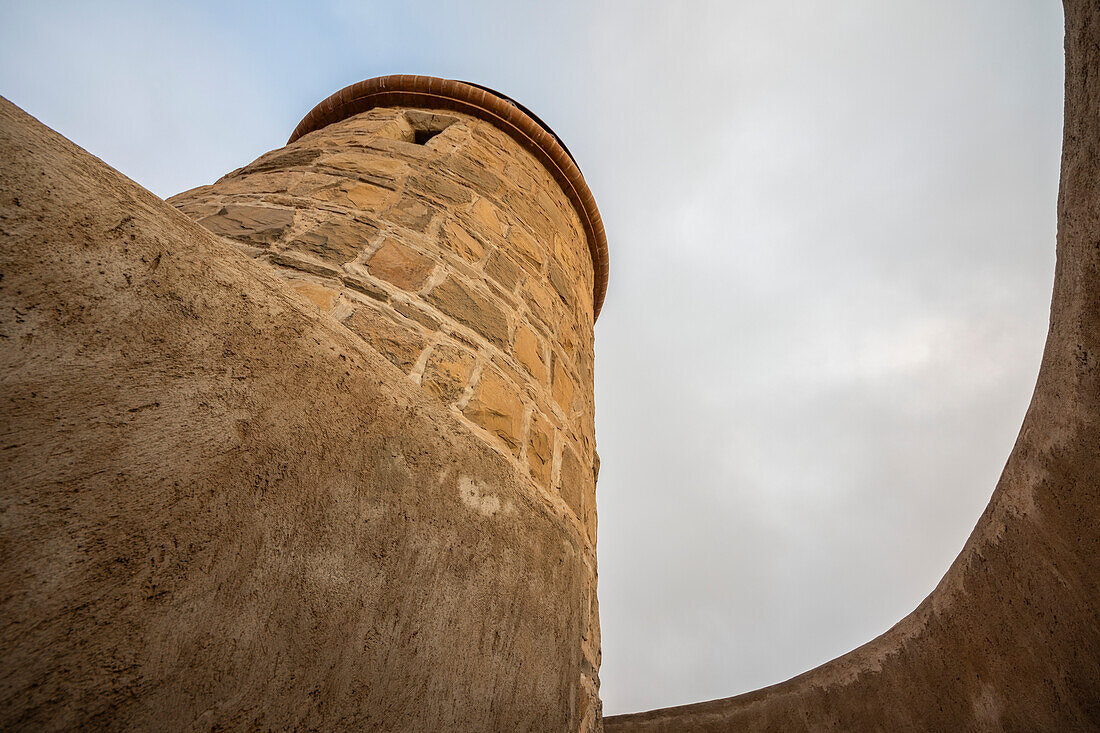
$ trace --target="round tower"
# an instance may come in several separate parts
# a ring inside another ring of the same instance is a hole
[[[593,330],[607,284],[607,246],[597,206],[571,154],[553,132],[533,114],[506,96],[472,84],[421,76],[387,76],[353,84],[321,102],[300,123],[286,144],[214,183],[175,196],[169,201],[210,231],[232,241],[241,252],[266,264],[298,293],[360,337],[441,404],[475,436],[507,459],[526,481],[533,499],[551,510],[565,532],[582,537],[585,584],[577,599],[582,633],[562,654],[577,660],[578,677],[572,717],[583,731],[599,727],[598,675],[600,650],[596,579],[596,478],[599,462],[594,439]],[[479,487],[467,485],[469,502],[479,502]]]

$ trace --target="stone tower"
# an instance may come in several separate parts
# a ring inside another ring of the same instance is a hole
[[[303,120],[286,145],[213,183],[163,201],[0,99],[0,325],[6,449],[0,457],[4,541],[0,550],[0,728],[217,729],[415,731],[600,730],[595,481],[598,468],[593,419],[593,332],[607,280],[607,248],[596,204],[567,148],[532,113],[503,96],[466,83],[400,75],[357,83],[321,103]]]
[[[424,76],[390,76],[371,79],[345,88],[317,105],[298,125],[287,144],[212,184],[182,193],[168,200],[210,231],[231,240],[244,253],[269,266],[294,289],[371,345],[527,478],[534,497],[552,508],[566,530],[583,536],[583,628],[579,638],[568,641],[580,650],[579,708],[591,711],[586,728],[598,719],[599,620],[596,593],[596,477],[599,462],[594,439],[593,329],[607,286],[607,246],[597,206],[571,154],[555,134],[530,111],[501,94],[470,84]],[[460,488],[486,512],[494,509],[471,483]]]

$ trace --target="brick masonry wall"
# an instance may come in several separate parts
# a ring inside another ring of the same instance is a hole
[[[372,110],[306,135],[209,185],[176,195],[169,202],[250,256],[266,262],[299,293],[370,344],[530,478],[532,489],[585,537],[590,580],[582,602],[589,620],[580,645],[583,671],[577,692],[583,731],[600,726],[598,690],[600,651],[596,574],[595,480],[599,462],[594,439],[593,358],[593,268],[580,220],[565,194],[537,160],[494,125],[465,115],[386,107]]]

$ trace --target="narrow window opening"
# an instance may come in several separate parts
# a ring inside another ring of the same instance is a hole
[[[407,122],[412,129],[411,142],[420,145],[424,145],[459,120],[455,117],[422,110],[406,110],[404,114]]]
[[[443,130],[420,129],[416,129],[414,132],[414,143],[418,145],[425,145],[430,140],[441,132]]]

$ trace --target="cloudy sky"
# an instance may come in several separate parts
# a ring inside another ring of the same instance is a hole
[[[1062,94],[1061,9],[1056,0],[727,0],[723,2],[309,2],[1,2],[0,7],[0,93],[162,197],[208,182],[282,143],[314,103],[349,83],[381,74],[418,73],[475,81],[516,97],[553,127],[574,152],[602,210],[611,250],[610,289],[597,329],[597,432],[601,457],[599,546],[605,712],[612,714],[732,695],[789,678],[873,638],[915,607],[950,565],[989,498],[1026,408],[1040,359],[1052,282]]]

